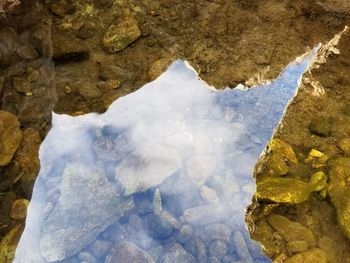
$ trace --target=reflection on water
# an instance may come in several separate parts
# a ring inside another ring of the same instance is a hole
[[[102,115],[92,114],[76,117],[54,115],[52,128],[40,149],[41,170],[35,185],[32,200],[30,204],[25,231],[16,252],[15,262],[37,263],[46,262],[229,262],[269,262],[262,253],[258,244],[250,239],[244,223],[245,208],[249,205],[255,186],[252,176],[253,167],[263,150],[282,114],[288,101],[294,96],[297,82],[307,65],[306,59],[301,64],[288,66],[283,75],[272,84],[247,90],[236,90],[215,91],[208,89],[197,78],[196,73],[180,61],[175,62],[161,77],[134,93],[119,99]]]

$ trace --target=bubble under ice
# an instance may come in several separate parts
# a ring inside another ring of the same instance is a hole
[[[307,66],[309,57],[298,64],[292,63],[284,71],[282,75],[271,84],[247,90],[231,89],[220,91],[210,90],[184,62],[176,61],[157,79],[135,92],[115,101],[105,114],[88,114],[76,117],[53,114],[53,126],[40,148],[41,169],[35,185],[27,217],[26,226],[17,249],[14,262],[36,263],[47,262],[87,262],[92,263],[107,262],[269,262],[256,242],[250,239],[244,222],[245,209],[250,203],[256,185],[252,177],[253,168],[283,113],[288,102],[295,94],[297,83]]]

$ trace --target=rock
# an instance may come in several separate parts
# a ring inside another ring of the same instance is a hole
[[[350,239],[350,185],[346,185],[348,186],[338,187],[333,189],[329,193],[331,197],[331,201],[334,206],[336,209],[337,214],[337,218],[339,225],[343,231],[346,236]]]
[[[277,176],[281,176],[287,174],[289,170],[289,168],[282,154],[276,152],[269,156],[269,157],[267,161],[267,167],[271,172],[272,175]]]
[[[44,223],[42,227],[42,236],[40,240],[40,251],[43,257],[49,262],[62,260],[71,256],[90,243],[103,231],[112,223],[116,221],[135,207],[132,199],[124,199],[118,195],[115,188],[107,179],[104,173],[100,170],[93,167],[89,167],[85,164],[79,163],[70,163],[65,166],[62,178],[60,189],[61,194],[57,204]]]
[[[96,27],[94,23],[89,21],[86,21],[79,29],[77,33],[76,34],[77,37],[84,40],[87,39],[93,38],[95,36],[96,32]]]
[[[18,56],[22,58],[23,59],[29,60],[38,58],[39,56],[39,54],[35,48],[35,47],[29,44],[25,45],[24,45],[18,48],[17,51]]]
[[[175,173],[181,168],[182,162],[180,155],[174,149],[155,144],[147,144],[133,152],[124,159],[121,162],[117,167],[115,178],[123,187],[125,189],[124,194],[129,195],[139,192],[145,191],[160,184],[168,177]]]
[[[227,244],[224,242],[220,240],[216,240],[210,245],[209,249],[210,255],[211,255],[219,259],[221,259],[227,253],[228,249]]]
[[[89,49],[81,42],[83,41],[77,41],[77,39],[73,37],[71,38],[64,34],[53,34],[52,36],[53,54],[53,58],[55,63],[63,64],[64,63],[76,62],[88,59],[89,57]]]
[[[233,241],[236,248],[236,252],[238,255],[241,261],[248,263],[252,263],[254,262],[253,259],[250,254],[244,239],[243,235],[238,231],[236,231],[233,236]]]
[[[4,263],[12,263],[13,261],[16,249],[18,243],[24,228],[22,225],[17,225],[10,231],[7,234],[2,240],[0,244],[0,254],[1,262]]]
[[[144,219],[144,226],[146,230],[151,237],[155,239],[165,239],[169,237],[173,234],[174,229],[170,223],[165,219],[162,217],[155,214],[148,214]]]
[[[327,184],[327,178],[323,172],[318,172],[313,175],[310,183],[305,182],[297,179],[291,178],[269,177],[265,177],[257,181],[257,190],[256,195],[258,199],[264,199],[280,203],[289,203],[296,204],[301,203],[308,200],[310,193],[322,190]]]
[[[208,225],[205,228],[205,239],[216,240],[221,240],[227,242],[230,240],[231,232],[231,230],[227,225],[219,223],[216,223]]]
[[[89,246],[89,250],[98,258],[105,258],[106,256],[109,252],[111,248],[112,244],[111,242],[105,240],[97,239]]]
[[[155,263],[154,259],[145,251],[139,248],[132,243],[128,241],[124,241],[116,247],[112,249],[110,253],[106,256],[105,263],[113,263],[117,262],[130,263]]]
[[[284,261],[286,263],[316,263],[314,262],[321,263],[327,263],[328,261],[326,253],[322,249],[318,248],[314,248],[299,254],[297,254],[289,258]]]
[[[121,83],[119,80],[111,79],[113,80],[109,80],[103,81],[98,82],[96,86],[101,90],[105,91],[109,91],[114,90],[120,87]]]
[[[327,118],[320,117],[312,119],[309,125],[309,129],[310,133],[323,137],[327,137],[330,135],[332,126],[330,120]]]
[[[200,189],[200,194],[204,201],[205,201],[209,204],[214,204],[219,202],[219,199],[216,192],[212,189],[208,187],[205,185],[203,185]]]
[[[0,166],[5,166],[11,161],[14,154],[21,142],[22,138],[22,132],[20,128],[20,124],[16,116],[11,113],[4,111],[0,111]]]
[[[20,220],[25,218],[27,213],[27,209],[29,204],[29,201],[25,199],[17,199],[13,204],[11,208],[10,213],[11,218],[15,219],[16,220]]]
[[[25,78],[21,77],[13,77],[12,80],[12,84],[14,89],[20,93],[24,93],[31,92],[32,90],[32,86],[30,82]]]
[[[306,242],[309,246],[310,247],[314,247],[316,244],[316,240],[313,233],[310,229],[298,222],[294,222],[283,216],[275,214],[271,214],[267,219],[269,223],[287,242],[298,241],[302,241]]]
[[[338,142],[338,146],[346,155],[350,155],[350,138],[346,138],[344,139],[343,139]]]
[[[214,155],[210,155],[198,154],[196,155],[195,155],[187,162],[186,167],[187,175],[195,182],[201,186],[212,173],[213,172],[216,165],[216,158]]]
[[[164,254],[163,254],[160,262],[165,263],[172,263],[176,262],[187,263],[194,263],[195,261],[194,257],[190,254],[179,244],[176,243],[171,245],[165,250]]]
[[[85,251],[78,253],[78,257],[81,262],[94,263],[98,263],[97,259],[96,258],[92,253]]]
[[[161,214],[162,210],[162,202],[160,190],[157,188],[154,193],[153,200],[153,206],[154,214],[159,215]]]
[[[350,117],[350,103],[347,103],[344,108],[344,114]]]
[[[191,225],[185,224],[179,229],[179,231],[176,236],[177,241],[181,243],[182,244],[186,243],[188,241],[192,238],[193,238],[194,232],[193,227]]]
[[[94,85],[86,83],[77,83],[79,94],[86,99],[99,98],[102,94],[101,90]]]
[[[116,25],[111,25],[103,37],[103,45],[109,53],[114,53],[119,52],[135,41],[141,36],[141,32],[138,25],[137,21],[132,17],[125,17]]]
[[[228,206],[224,204],[216,204],[214,205],[206,205],[194,207],[185,210],[184,215],[185,220],[189,223],[191,224],[200,225],[206,225],[212,223],[219,222],[217,221],[222,221],[229,218],[233,213],[229,206]]]
[[[309,244],[305,241],[301,241],[300,240],[296,241],[291,241],[287,243],[287,249],[292,253],[298,253],[303,252],[309,249],[310,248]]]
[[[290,165],[294,165],[298,164],[298,160],[296,156],[294,151],[291,146],[282,140],[280,139],[272,139],[268,144],[268,149],[269,151],[278,153],[284,157]]]

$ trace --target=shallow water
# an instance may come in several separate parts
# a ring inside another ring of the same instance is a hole
[[[177,61],[160,77],[137,91],[114,102],[106,113],[71,117],[64,115],[53,115],[53,126],[40,149],[41,170],[35,185],[24,232],[17,249],[15,262],[113,262],[117,259],[126,262],[270,262],[262,253],[258,244],[250,239],[245,224],[245,211],[255,191],[255,184],[252,175],[253,168],[283,113],[288,102],[295,94],[297,82],[306,68],[308,59],[299,64],[290,64],[279,78],[270,84],[246,90],[239,89],[219,91],[211,90],[197,78],[197,74],[182,61]]]

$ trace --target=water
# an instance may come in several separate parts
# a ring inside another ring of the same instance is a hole
[[[270,262],[262,253],[259,245],[250,239],[244,220],[246,208],[250,203],[256,187],[252,175],[253,168],[283,113],[288,102],[295,94],[298,81],[307,66],[309,58],[305,58],[302,63],[289,65],[280,77],[270,84],[246,90],[239,89],[219,91],[211,90],[197,78],[197,74],[182,61],[177,61],[157,79],[137,91],[114,102],[105,114],[89,114],[82,116],[53,115],[53,126],[40,149],[41,170],[34,187],[32,199],[29,207],[25,230],[18,246],[14,262],[38,263],[45,262],[211,262]]]

